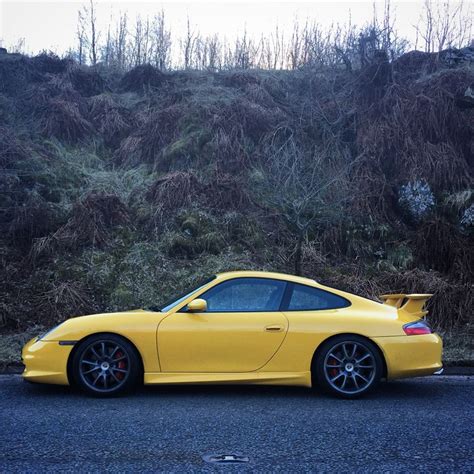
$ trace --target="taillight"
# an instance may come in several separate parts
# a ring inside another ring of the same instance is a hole
[[[431,329],[425,321],[421,320],[411,323],[409,323],[403,326],[403,329],[407,336],[408,335],[417,335],[430,334],[432,333]]]

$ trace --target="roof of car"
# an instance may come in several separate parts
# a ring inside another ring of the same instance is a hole
[[[316,281],[312,279],[304,277],[281,273],[274,272],[260,271],[231,271],[229,272],[224,272],[216,275],[217,278],[222,278],[227,279],[231,277],[246,277],[269,278],[278,279],[296,282],[305,283],[316,283]]]

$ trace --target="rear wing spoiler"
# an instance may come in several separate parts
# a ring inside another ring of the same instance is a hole
[[[386,294],[380,296],[384,303],[385,304],[406,312],[413,316],[417,316],[421,318],[426,315],[428,311],[424,310],[425,303],[434,295],[430,294]]]

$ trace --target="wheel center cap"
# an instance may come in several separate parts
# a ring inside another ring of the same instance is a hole
[[[345,370],[349,372],[352,372],[354,368],[354,365],[351,363],[347,363],[345,366]]]
[[[101,367],[101,369],[105,371],[109,369],[109,363],[107,362],[102,362]]]

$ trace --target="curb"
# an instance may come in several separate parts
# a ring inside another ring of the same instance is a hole
[[[474,367],[470,366],[447,366],[449,367],[445,367],[443,372],[441,375],[445,376],[458,375],[474,375]]]

